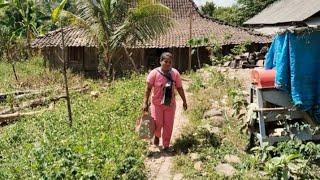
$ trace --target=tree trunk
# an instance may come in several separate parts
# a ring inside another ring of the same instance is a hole
[[[26,59],[30,59],[29,58],[31,54],[31,47],[30,43],[31,45],[30,40],[30,29],[28,26],[27,31],[27,54],[26,52],[27,56]]]
[[[24,98],[26,98],[37,95],[45,95],[50,92],[59,92],[59,93],[64,90],[60,88],[54,88],[52,89],[32,90],[18,91],[2,93],[0,93],[0,102],[7,100],[8,96],[14,96],[15,101],[16,100]],[[78,87],[75,87],[69,88],[69,91],[74,92],[84,92],[90,89],[89,88],[89,87],[86,83],[86,85]]]
[[[134,61],[134,60],[130,55],[125,45],[126,44],[122,44],[123,47],[126,55],[128,57],[132,64],[134,68],[135,72],[139,73],[138,72],[138,69]]]
[[[66,71],[67,67],[66,62],[65,53],[64,48],[65,50],[64,34],[63,27],[61,30],[62,41],[62,45],[63,61],[63,73],[65,86],[66,98],[67,102],[67,106],[69,121],[71,127],[72,125],[72,114],[70,98],[68,86],[67,72]]]
[[[112,72],[113,76],[112,77],[112,81],[115,81],[116,73],[114,66],[112,68]]]
[[[14,63],[11,63],[14,75],[17,82],[19,82],[18,79],[18,78],[15,67]]]
[[[51,108],[42,110],[38,111],[35,111],[23,113],[18,112],[10,114],[8,114],[0,115],[0,123],[1,123],[11,120],[11,121],[16,119],[20,117],[26,116],[30,116],[43,113],[44,112],[53,109]]]
[[[199,53],[199,47],[197,47],[197,57],[199,70],[201,67],[201,65]]]
[[[108,52],[106,56],[107,56],[107,68],[106,66],[107,70],[107,76],[110,80],[111,74],[112,64],[112,60]]]
[[[0,111],[0,115],[6,114],[8,113],[12,113],[28,108],[34,108],[39,106],[43,106],[47,105],[52,102],[55,102],[63,98],[66,98],[66,95],[58,95],[60,96],[50,97],[44,97],[29,101],[22,104],[21,106],[17,107],[13,107],[5,109]]]
[[[13,73],[17,82],[18,82],[18,77],[16,71],[15,64],[14,66],[15,61],[14,63],[15,59],[14,60],[15,56],[13,51],[16,50],[12,48],[11,50],[11,47],[8,47],[7,52],[7,56],[8,60],[12,63],[10,63],[12,67]]]

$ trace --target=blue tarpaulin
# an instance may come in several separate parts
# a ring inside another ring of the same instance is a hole
[[[315,115],[317,121],[320,120],[320,32],[317,31],[313,32],[309,32],[298,34],[288,32],[277,35],[274,39],[267,55],[266,56],[265,69],[276,69],[276,87],[285,91],[291,95],[294,105],[303,110],[311,112]]]

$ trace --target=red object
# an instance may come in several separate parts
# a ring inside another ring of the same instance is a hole
[[[251,78],[252,84],[256,86],[256,87],[260,89],[269,88],[275,88],[275,74],[276,74],[275,70],[267,70],[259,68],[256,68],[251,71]]]

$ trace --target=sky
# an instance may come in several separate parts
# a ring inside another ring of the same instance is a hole
[[[209,1],[210,3],[210,1],[215,3],[217,6],[221,6],[225,7],[230,6],[236,3],[236,0],[195,0],[195,1],[198,6],[201,5],[205,4],[205,2]]]

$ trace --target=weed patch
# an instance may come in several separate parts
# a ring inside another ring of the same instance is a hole
[[[319,146],[312,142],[303,143],[300,141],[293,140],[279,143],[275,146],[256,147],[253,154],[248,154],[244,152],[248,139],[247,135],[241,133],[242,122],[243,118],[243,110],[247,105],[246,98],[241,89],[242,83],[235,79],[229,79],[213,67],[206,67],[195,73],[191,73],[190,77],[194,82],[189,89],[193,94],[188,114],[191,124],[183,131],[182,140],[177,142],[176,146],[180,148],[181,154],[176,156],[174,163],[176,171],[183,173],[185,178],[196,179],[222,179],[226,178],[215,170],[218,164],[225,163],[230,163],[235,169],[235,173],[232,177],[236,179],[267,179],[311,179],[320,177],[318,171],[319,165],[320,151]],[[211,109],[219,109],[223,115],[219,117],[205,118],[204,113]],[[199,161],[203,162],[203,168],[199,170],[194,167],[195,163]],[[236,163],[227,159],[231,155],[238,157],[240,161]],[[196,161],[191,157],[195,152],[200,158]]]

